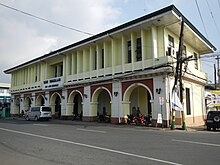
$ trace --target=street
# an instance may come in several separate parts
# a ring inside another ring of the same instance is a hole
[[[219,164],[220,160],[219,154],[220,150],[220,131],[213,132],[201,131],[186,131],[174,130],[174,131],[167,129],[163,130],[144,127],[95,123],[71,121],[58,122],[54,120],[48,121],[28,121],[12,119],[0,119],[0,165],[12,165],[10,164],[22,165],[30,164],[35,165],[43,165],[47,164],[52,165],[56,164],[75,165],[108,165],[113,164],[128,165],[145,164],[149,165],[168,164],[178,165],[182,164],[187,165],[196,165]]]

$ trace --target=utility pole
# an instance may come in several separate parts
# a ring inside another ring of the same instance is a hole
[[[214,63],[214,78],[215,90],[217,89],[217,85],[216,74],[216,65]]]
[[[173,93],[175,89],[176,91],[177,89],[177,85],[179,81],[179,87],[180,101],[182,105],[183,103],[183,92],[182,75],[182,66],[184,65],[182,65],[185,60],[186,62],[186,59],[183,59],[182,53],[183,49],[183,34],[184,26],[184,22],[182,19],[181,26],[179,41],[179,47],[177,55],[177,60],[175,76],[174,84],[173,89]],[[172,109],[172,118],[171,129],[174,129],[175,125],[175,111],[176,110]],[[185,117],[184,110],[181,111],[182,115],[182,129],[186,130]]]

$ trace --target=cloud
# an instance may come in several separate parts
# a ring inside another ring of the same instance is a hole
[[[48,23],[9,9],[8,9],[1,6],[0,14],[5,17],[0,17],[0,28],[1,26],[0,35],[0,47],[1,53],[0,70],[4,70],[45,54],[49,52],[83,39],[89,36]],[[3,1],[2,3],[18,9],[32,14],[67,26],[94,34],[101,32],[118,24],[117,20],[121,14],[121,9],[114,7],[115,0],[95,0],[91,1],[85,0],[76,1],[68,0],[65,1],[61,0],[49,0],[45,1],[43,0],[33,1],[24,0],[20,1]],[[9,77],[0,72],[0,81],[9,82]]]

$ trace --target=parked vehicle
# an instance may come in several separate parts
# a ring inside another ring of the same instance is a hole
[[[132,115],[127,115],[127,123],[130,124],[135,122],[135,116],[131,114]]]
[[[144,123],[145,119],[143,115],[139,117],[137,116],[135,116],[135,121],[136,125],[146,124]]]
[[[109,115],[101,115],[97,116],[98,123],[99,122],[104,122],[109,123],[111,120],[111,116]]]
[[[213,127],[213,130],[216,130],[216,128],[220,128],[220,111],[209,111],[207,114],[206,124],[207,128],[207,130],[211,130]]]
[[[138,115],[134,115],[130,114],[132,115],[127,115],[127,123],[130,124],[135,123],[137,125],[150,125],[151,123],[151,116],[149,115],[145,116],[141,115],[139,118]]]
[[[48,120],[52,118],[51,112],[51,108],[46,106],[36,106],[34,107],[30,107],[30,109],[26,112],[25,117],[26,120],[38,120],[43,119]]]

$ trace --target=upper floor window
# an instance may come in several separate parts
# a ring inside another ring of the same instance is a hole
[[[38,76],[38,68],[36,64],[35,69],[35,82],[37,82]]]
[[[129,41],[127,42],[128,52],[128,63],[131,63],[131,41]]]
[[[55,77],[58,77],[63,76],[63,64],[57,64],[59,65],[55,65],[54,68],[55,73]]]
[[[194,65],[195,69],[198,69],[198,56],[194,51]]]
[[[173,47],[174,49],[174,38],[172,36],[168,35],[168,47]]]
[[[190,94],[190,89],[188,88],[186,88],[186,107],[187,115],[191,115],[191,107]]]
[[[95,51],[95,57],[94,61],[95,59],[94,64],[94,70],[98,69],[97,68],[97,51]]]
[[[60,76],[63,76],[63,64],[61,64],[60,67]]]
[[[141,38],[137,38],[136,42],[137,44],[137,45],[136,49],[137,47],[136,52],[137,53],[136,56],[137,61],[141,61],[142,59],[142,49]]]
[[[102,49],[101,54],[101,68],[104,68],[104,49]]]

